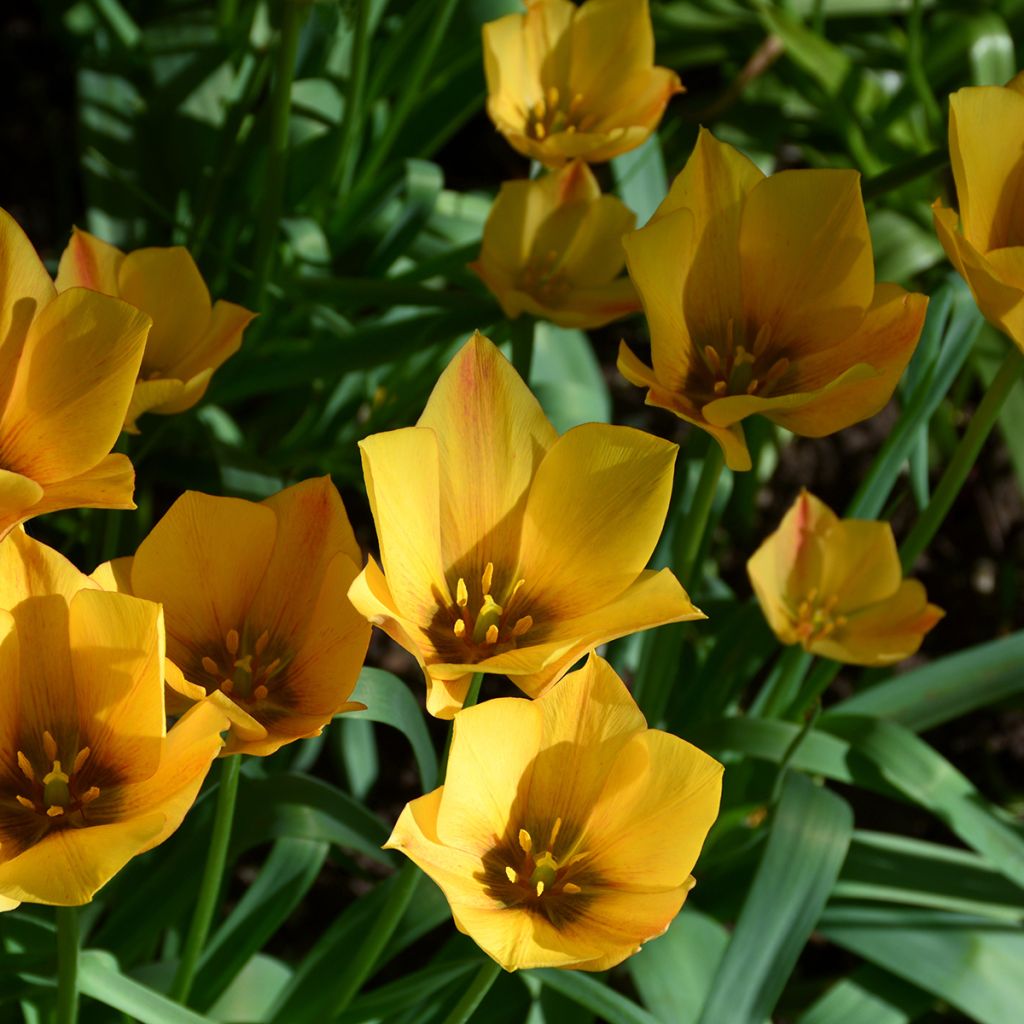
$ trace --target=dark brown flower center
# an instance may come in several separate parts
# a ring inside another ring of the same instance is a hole
[[[236,701],[249,703],[265,701],[275,689],[279,689],[284,679],[282,674],[290,659],[287,654],[277,649],[279,645],[272,644],[269,632],[264,630],[252,641],[250,630],[244,626],[241,631],[232,627],[225,635],[222,646],[214,648],[200,658],[201,671],[197,672],[198,680],[208,693],[218,689]]]
[[[700,350],[701,362],[696,365],[697,389],[705,393],[707,401],[728,396],[747,395],[769,396],[775,393],[791,365],[789,359],[772,350],[771,342],[772,330],[769,324],[761,325],[749,349],[745,344],[737,343],[734,320],[729,318],[722,340],[714,344],[706,344]]]
[[[526,135],[540,141],[555,133],[565,132],[570,134],[589,131],[597,121],[596,115],[584,113],[585,100],[582,94],[576,93],[572,95],[552,85],[524,113],[526,124]]]
[[[75,824],[81,824],[84,809],[101,795],[98,786],[84,786],[81,772],[92,754],[88,746],[82,747],[71,758],[61,759],[57,742],[48,730],[44,730],[42,737],[42,751],[46,759],[45,763],[35,764],[21,749],[16,752],[16,760],[24,780],[14,798],[20,806],[37,814]]]
[[[533,616],[518,614],[516,608],[520,605],[519,596],[526,582],[521,577],[502,591],[494,587],[494,565],[488,562],[481,576],[479,588],[473,587],[472,593],[464,578],[458,577],[455,592],[455,604],[446,610],[450,618],[452,635],[465,646],[489,653],[498,646],[516,642],[533,627]],[[497,603],[495,592],[502,598],[502,603]]]

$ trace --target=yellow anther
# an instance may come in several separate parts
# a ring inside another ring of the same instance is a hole
[[[485,636],[485,642],[490,645],[497,643],[499,635],[499,630],[497,624],[492,624],[487,628]]]
[[[559,90],[554,86],[549,87],[547,96],[549,105],[553,108],[557,107],[559,99]]]
[[[263,685],[259,685],[254,690],[252,695],[255,700],[262,700],[267,697],[269,692],[267,687]]]
[[[715,382],[713,389],[716,395],[724,395],[727,390],[727,383],[721,379]]]
[[[710,345],[704,346],[704,354],[712,370],[717,373],[721,373],[722,365],[720,357],[716,349]]]
[[[767,348],[771,340],[772,330],[770,323],[764,323],[759,328],[753,344],[753,353],[755,357],[760,356]]]
[[[746,391],[747,394],[751,395],[755,394],[758,389],[760,382],[758,378],[753,378],[747,386]]]
[[[562,890],[565,894],[574,895],[581,892],[581,887],[574,883],[568,882],[563,885]]]
[[[485,567],[481,579],[481,589],[484,594],[489,594],[491,590],[493,580],[494,568],[493,562],[488,562]]]
[[[557,817],[552,828],[549,844],[553,849],[562,825],[562,817]]]
[[[520,578],[515,584],[509,597],[509,602],[513,598],[526,583],[525,578]]]
[[[536,884],[536,893],[537,897],[542,896],[545,886],[543,881],[538,881]]]
[[[44,750],[48,759],[52,761],[56,760],[58,753],[58,748],[53,736],[49,731],[44,730],[43,735],[43,742]]]
[[[230,655],[233,656],[238,652],[240,639],[238,631],[233,628],[228,630],[225,639],[225,645]]]
[[[19,768],[29,781],[35,781],[36,777],[32,766],[27,757],[23,752],[19,750],[16,755]]]
[[[457,583],[456,600],[457,606],[465,608],[468,604],[468,591],[464,580],[461,576]]]
[[[264,630],[254,644],[254,652],[257,656],[261,655],[266,648],[269,641],[269,632]]]
[[[220,682],[220,689],[224,694],[229,695],[233,692],[234,688],[233,680],[225,679]]]
[[[210,656],[203,656],[201,663],[204,671],[212,675],[217,675],[220,670],[218,664]]]
[[[584,98],[582,94],[576,92],[569,106],[569,113],[571,114],[575,113],[584,102]]]
[[[525,853],[529,854],[532,849],[532,838],[527,830],[523,829],[520,829],[518,835],[518,841],[521,848]]]
[[[16,795],[15,800],[22,806],[28,809],[32,810],[36,809],[34,803],[29,799],[21,795]]]
[[[528,615],[517,620],[513,627],[513,637],[520,637],[530,630],[533,624],[533,618]]]
[[[510,866],[505,866],[505,872],[506,876],[510,882],[515,883],[518,881],[518,876],[516,871]]]
[[[539,98],[533,105],[533,112],[536,118],[540,119],[543,118],[546,112],[546,106],[543,98]]]
[[[455,622],[453,629],[455,636],[460,639],[464,638],[466,631],[466,624],[461,618]]]
[[[48,817],[56,817],[64,814],[64,807],[59,805],[54,805],[47,808],[46,813]]]
[[[277,658],[270,662],[264,671],[264,677],[269,677],[276,673],[282,663],[282,658]]]
[[[97,786],[92,786],[81,795],[80,800],[80,804],[84,806],[94,801],[100,796],[101,790]]]
[[[537,122],[534,126],[534,133],[535,137],[539,140],[543,140],[547,134],[543,124]]]
[[[75,773],[81,771],[88,759],[91,753],[91,749],[87,746],[80,750],[76,756],[73,766],[72,772]]]

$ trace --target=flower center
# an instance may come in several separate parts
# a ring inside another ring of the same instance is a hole
[[[532,837],[525,828],[518,831],[518,844],[522,856],[505,866],[505,874],[509,882],[523,890],[530,899],[538,900],[560,894],[577,895],[582,891],[580,886],[568,880],[573,865],[579,860],[579,856],[571,856],[560,862],[556,859],[550,849],[540,852],[535,851]],[[549,846],[554,847],[561,824],[561,818],[557,818],[552,830]]]
[[[38,771],[25,753],[19,749],[16,754],[17,763],[25,779],[22,793],[15,794],[15,800],[24,808],[51,818],[65,817],[82,811],[100,795],[100,789],[94,785],[83,789],[79,775],[91,755],[89,746],[79,749],[73,759],[63,762],[55,739],[48,730],[44,730],[42,737],[44,754],[50,766],[48,770]],[[71,764],[70,770],[65,770],[64,763]]]
[[[590,130],[597,120],[596,115],[583,113],[584,99],[583,94],[577,93],[570,98],[567,93],[562,93],[556,86],[552,86],[525,111],[526,124],[526,135],[541,141],[550,135],[560,132],[572,134],[578,131],[584,132]]]
[[[702,351],[705,365],[711,376],[711,390],[715,398],[731,395],[759,395],[763,397],[771,394],[790,366],[790,360],[785,357],[772,359],[769,351],[772,333],[770,324],[763,324],[759,329],[750,349],[741,344],[736,344],[734,319],[730,318],[727,323],[723,341],[716,345],[705,345]]]
[[[826,638],[839,628],[846,624],[847,620],[845,616],[833,614],[839,597],[835,595],[823,599],[819,596],[817,588],[812,588],[797,608],[795,629],[802,642],[807,643]]]
[[[469,589],[463,576],[458,578],[456,589],[456,606],[450,610],[454,620],[452,628],[455,637],[470,645],[486,647],[515,641],[529,631],[533,624],[532,616],[526,615],[512,619],[509,610],[517,594],[525,584],[525,579],[519,579],[511,589],[503,605],[497,602],[492,593],[494,570],[493,562],[488,562],[482,574],[480,582],[481,601],[475,609],[471,607]]]
[[[556,269],[559,259],[559,253],[550,249],[545,255],[533,257],[520,274],[517,281],[517,287],[522,291],[534,297],[538,302],[553,307],[563,302],[571,287],[571,283],[561,269]]]
[[[210,678],[210,683],[204,684],[208,691],[218,689],[233,699],[252,702],[265,700],[279,681],[278,676],[286,666],[287,659],[280,656],[271,658],[268,648],[270,640],[268,631],[264,630],[251,645],[243,632],[231,627],[225,635],[222,648],[217,649],[201,658],[202,669]]]

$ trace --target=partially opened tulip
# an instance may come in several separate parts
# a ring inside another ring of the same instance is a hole
[[[367,650],[370,628],[345,596],[363,561],[341,499],[328,477],[301,482],[259,503],[186,491],[139,546],[135,556],[103,565],[94,575],[102,584],[162,603],[166,620],[168,657],[179,671],[167,677],[179,705],[210,700],[225,711],[233,723],[224,752],[267,755],[293,740],[319,734],[335,714],[365,706],[349,701]]]
[[[827,506],[803,490],[778,527],[748,561],[748,575],[769,625],[783,644],[801,644],[809,653],[856,665],[890,665],[917,652],[925,636],[945,613],[927,601],[924,587],[916,580],[904,579],[891,527],[885,522],[838,518]]]
[[[419,660],[428,686],[427,710],[448,719],[462,704],[474,672],[506,674],[525,693],[537,696],[558,680],[581,656],[610,639],[669,622],[703,618],[670,570],[646,571],[668,509],[676,446],[646,433],[622,426],[584,424],[559,437],[525,384],[489,339],[475,334],[442,374],[416,427],[375,434],[360,443],[367,488],[379,540],[383,573],[372,557],[349,594],[356,607]]]
[[[537,179],[504,183],[485,223],[480,259],[471,266],[499,301],[507,317],[514,318],[525,312],[569,328],[594,328],[640,309],[632,282],[624,274],[625,258],[621,243],[622,236],[635,226],[635,216],[616,196],[602,195],[594,175],[584,163],[577,162]]]
[[[625,237],[627,264],[642,301],[650,329],[652,368],[646,365],[623,343],[618,368],[630,382],[648,388],[646,403],[669,410],[711,434],[722,447],[728,466],[737,471],[751,468],[741,421],[757,413],[799,435],[819,438],[876,414],[888,401],[919,339],[928,299],[893,284],[875,283],[871,245],[857,172],[844,170],[792,170],[765,177],[746,157],[702,130],[694,152],[649,225]]]
[[[256,314],[222,299],[211,305],[209,292],[190,253],[182,247],[146,248],[127,253],[76,227],[61,258],[56,279],[57,290],[82,287],[122,299],[151,316],[153,322],[123,429],[137,434],[136,420],[144,413],[177,414],[194,406],[204,395],[213,374],[241,345],[243,331]]]
[[[526,0],[526,13],[508,15],[483,26],[488,115],[506,139],[517,151],[552,168],[577,158],[592,162],[604,161],[640,146],[656,128],[671,97],[683,89],[674,71],[654,65],[654,39],[647,0],[588,0],[579,7],[570,0]]]
[[[58,295],[46,269],[16,221],[0,209],[0,540],[17,524],[42,513],[76,507],[131,509],[135,473],[126,455],[111,454],[127,410],[150,325],[149,317],[121,301],[77,287]]]
[[[932,209],[937,234],[951,262],[968,284],[982,314],[1024,350],[1024,155],[1019,144],[1024,128],[1024,73],[1017,75],[1006,87],[992,86],[964,88],[950,96],[949,146],[960,214],[936,201]]]
[[[71,906],[83,904],[131,859],[163,842],[181,824],[221,746],[227,718],[213,704],[198,705],[167,731],[164,698],[164,630],[160,606],[128,596],[103,591],[58,554],[16,529],[0,546],[0,911],[25,902]]]
[[[493,699],[456,714],[445,785],[405,806],[387,845],[407,855],[440,886],[449,902],[456,925],[506,970],[549,967],[602,971],[636,953],[642,943],[663,933],[678,912],[695,882],[691,874],[719,807],[722,765],[675,735],[647,728],[641,712],[612,668],[594,655],[584,666],[534,702],[515,698]]]

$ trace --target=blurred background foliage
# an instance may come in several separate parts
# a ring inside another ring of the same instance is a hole
[[[1014,38],[1024,32],[1024,0],[966,4],[955,0],[676,0],[653,3],[658,62],[680,72],[688,92],[671,103],[657,138],[598,173],[645,220],[684,163],[702,123],[770,170],[795,166],[856,167],[863,176],[879,276],[933,295],[924,337],[895,401],[876,419],[821,441],[795,440],[762,422],[754,429],[755,471],[719,482],[702,578],[683,580],[711,619],[613,645],[609,657],[631,679],[648,719],[704,746],[727,764],[724,810],[697,869],[699,885],[669,933],[606,978],[546,970],[501,978],[476,1018],[490,1022],[653,1024],[888,1024],[1020,1020],[1024,1001],[1024,772],[1022,581],[1024,546],[1024,386],[1018,384],[945,526],[916,569],[947,615],[915,661],[894,670],[853,671],[782,655],[751,599],[743,564],[802,485],[848,513],[891,519],[900,538],[916,517],[1009,343],[984,324],[935,240],[928,204],[953,190],[946,149],[946,95],[963,85],[1003,83],[1018,70]],[[412,423],[451,352],[477,327],[502,344],[512,329],[466,264],[475,257],[490,202],[501,180],[530,173],[485,118],[480,24],[518,7],[512,0],[347,0],[306,5],[263,0],[37,0],[0,11],[0,63],[8,97],[0,127],[0,198],[54,268],[73,222],[124,248],[182,243],[194,254],[213,292],[262,313],[197,410],[177,417],[144,417],[141,436],[121,440],[138,468],[137,513],[78,511],[51,516],[31,528],[88,570],[104,558],[130,552],[184,488],[259,498],[311,474],[333,474],[367,549],[374,544],[355,443],[366,434]],[[124,871],[87,911],[83,1020],[427,1023],[444,1020],[479,962],[472,944],[455,933],[440,894],[424,880],[364,991],[352,999],[350,965],[387,896],[396,861],[378,848],[403,802],[435,784],[438,731],[420,711],[421,681],[405,656],[377,638],[361,684],[371,710],[339,720],[326,735],[245,765],[226,903],[187,1012],[163,998],[204,857],[213,801],[207,791],[177,837]],[[618,338],[644,344],[639,318],[588,334],[538,324],[531,384],[560,430],[588,419],[634,424],[681,442],[677,508],[694,492],[706,439],[643,403],[613,368]],[[31,908],[0,918],[0,1019],[44,1021],[52,995],[52,918]],[[821,716],[768,709],[791,680],[826,692]],[[659,560],[672,558],[670,529]]]

